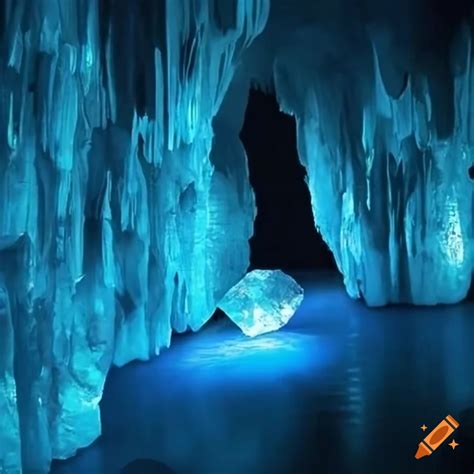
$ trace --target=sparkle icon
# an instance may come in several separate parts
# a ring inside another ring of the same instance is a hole
[[[453,440],[450,444],[449,442],[449,446],[451,446],[453,450],[458,446],[459,446],[459,442],[458,444],[453,438]]]

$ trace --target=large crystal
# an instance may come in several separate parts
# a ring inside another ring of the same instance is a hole
[[[279,270],[254,270],[247,275],[226,293],[218,305],[229,317],[246,335],[251,337],[277,330],[286,325],[300,305],[303,299],[303,290],[294,279]]]

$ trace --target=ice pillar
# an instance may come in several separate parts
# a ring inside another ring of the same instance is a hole
[[[419,304],[453,303],[461,301],[469,290],[473,268],[473,184],[467,173],[474,160],[474,68],[471,29],[464,25],[459,32],[451,53],[452,75],[443,82],[434,73],[430,76],[417,71],[408,75],[398,97],[388,93],[382,77],[377,48],[368,41],[365,53],[354,53],[353,60],[332,58],[318,63],[306,53],[284,52],[276,58],[274,72],[277,93],[282,109],[296,117],[299,156],[307,171],[315,224],[333,252],[351,297],[363,297],[369,305],[403,302]],[[445,127],[451,108],[454,112],[451,126]]]
[[[100,433],[99,403],[107,372],[114,361],[118,366],[135,359],[145,359],[169,344],[172,330],[199,329],[212,314],[217,300],[244,274],[248,264],[248,243],[255,211],[243,152],[236,142],[228,151],[236,156],[230,167],[215,167],[210,158],[215,146],[220,147],[213,125],[241,54],[264,28],[269,8],[268,0],[241,0],[229,2],[174,0],[147,2],[76,0],[62,2],[6,0],[1,18],[5,33],[0,55],[0,404],[0,472],[46,472],[52,458],[66,458],[93,441]]]

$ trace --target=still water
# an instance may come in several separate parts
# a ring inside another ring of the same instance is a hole
[[[135,458],[158,460],[176,474],[382,474],[474,473],[474,303],[434,308],[392,307],[381,309],[370,309],[346,296],[339,278],[297,273],[296,278],[305,289],[305,300],[289,324],[279,332],[250,339],[244,336],[227,319],[213,320],[198,334],[176,336],[170,349],[150,362],[130,364],[124,368],[112,370],[108,378],[102,403],[103,437],[72,459],[54,463],[52,473],[115,474]],[[430,456],[419,460],[414,458],[418,443],[449,413],[461,424],[460,428]],[[453,439],[460,445],[453,450],[448,444]]]

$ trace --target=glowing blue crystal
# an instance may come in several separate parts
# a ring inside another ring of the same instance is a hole
[[[286,325],[301,304],[304,292],[295,280],[280,270],[254,270],[246,275],[243,279],[228,291],[218,305],[241,330],[248,336],[252,337],[277,330]]]

